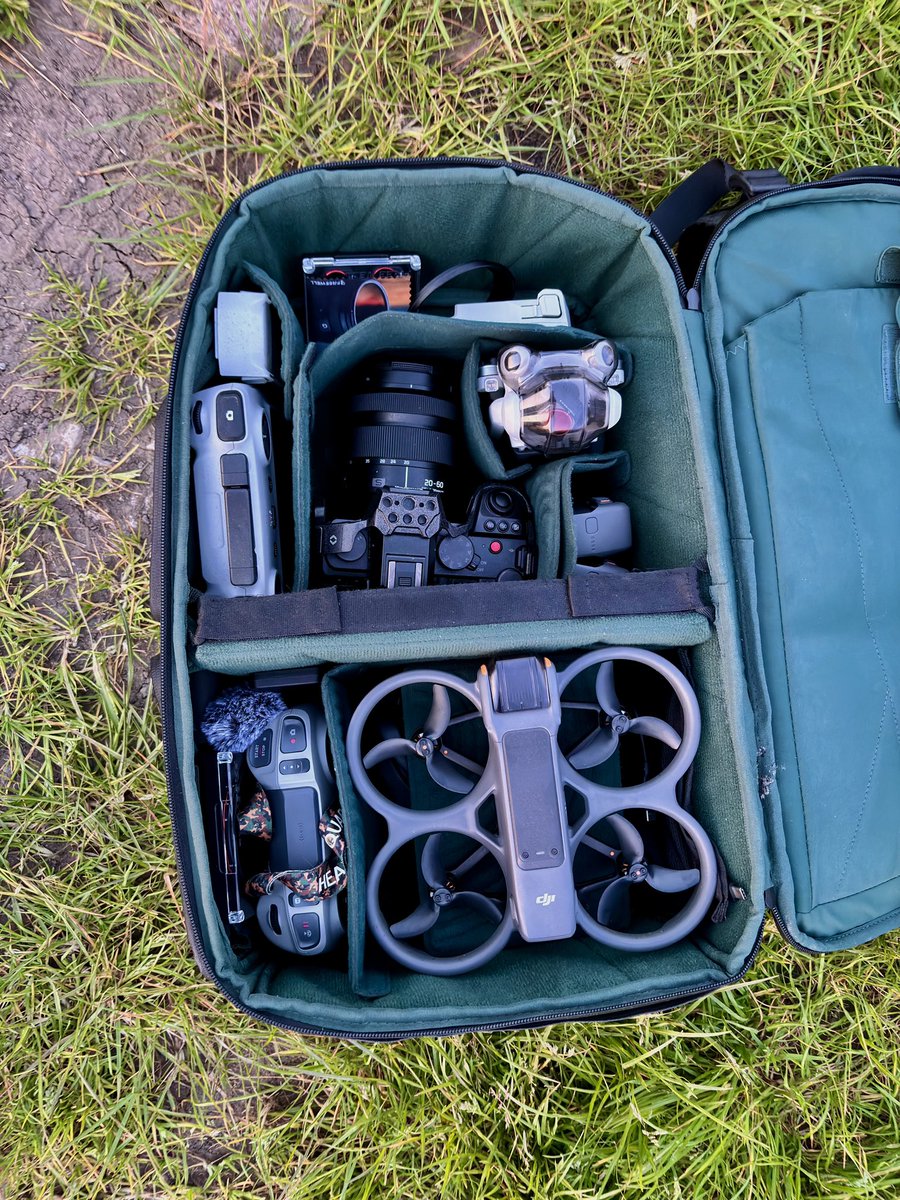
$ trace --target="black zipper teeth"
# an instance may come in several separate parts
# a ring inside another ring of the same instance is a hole
[[[786,942],[790,944],[793,948],[808,956],[817,956],[826,952],[822,950],[816,950],[802,944],[791,933],[781,913],[774,903],[768,903],[767,907],[773,918],[777,929]]]
[[[434,1029],[367,1034],[348,1032],[338,1035],[334,1032],[274,1017],[247,1006],[220,981],[208,959],[194,912],[192,867],[183,850],[184,815],[175,798],[181,796],[180,778],[171,769],[175,717],[169,703],[170,644],[169,607],[171,600],[167,569],[168,537],[167,488],[162,487],[160,505],[159,573],[161,577],[160,664],[160,701],[163,754],[171,823],[173,827],[176,865],[192,949],[198,959],[200,967],[227,999],[242,1012],[285,1030],[308,1035],[345,1036],[366,1042],[395,1041],[408,1036],[451,1036],[463,1033],[535,1028],[561,1021],[599,1019],[612,1014],[644,1011],[660,1003],[675,1003],[704,995],[739,981],[749,970],[758,950],[762,934],[761,926],[749,957],[738,973],[713,986],[705,985],[667,992],[635,1004],[618,1004],[596,1009],[567,1010],[543,1016],[537,1021],[527,1019]],[[495,168],[505,166],[519,173],[555,179],[603,196],[644,218],[672,268],[683,302],[687,291],[679,265],[670,247],[651,221],[631,205],[598,188],[533,167],[480,158],[435,158],[431,159],[387,159],[319,164],[296,169],[260,182],[243,192],[229,207],[206,244],[188,292],[174,342],[161,447],[154,451],[163,455],[165,476],[168,464],[173,405],[180,352],[191,309],[205,265],[221,233],[240,203],[253,192],[275,181],[316,170],[392,167],[475,166]]]
[[[778,195],[804,190],[821,190],[853,184],[880,183],[889,183],[897,187],[900,181],[895,177],[873,175],[846,179],[838,178],[816,182],[789,185],[768,191],[748,203],[739,204],[735,209],[716,229],[705,249],[695,274],[690,290],[695,290],[701,295],[701,278],[711,253],[720,236],[735,218],[745,214],[751,205]]]

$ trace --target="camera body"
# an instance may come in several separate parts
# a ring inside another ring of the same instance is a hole
[[[340,504],[357,504],[358,517],[346,518],[321,505],[316,512],[323,575],[363,585],[390,588],[478,580],[512,580],[534,577],[536,559],[533,515],[526,496],[509,485],[483,484],[472,497],[463,523],[449,521],[445,496],[452,490],[459,419],[456,404],[434,365],[422,363],[374,360],[363,370],[356,387],[345,400],[349,438],[347,469],[340,483]]]
[[[191,447],[194,452],[193,477],[202,573],[209,595],[223,597],[271,595],[279,591],[281,568],[269,405],[260,392],[245,383],[227,382],[199,391],[193,397],[191,415]]]
[[[249,769],[268,797],[272,820],[272,837],[269,855],[270,872],[311,870],[326,860],[329,854],[319,830],[319,819],[336,803],[334,782],[327,764],[324,716],[316,707],[295,707],[280,712],[272,718],[246,752]],[[281,949],[301,955],[317,955],[331,950],[343,935],[336,895],[323,899],[303,897],[277,879],[269,892],[258,898],[256,915],[264,935]]]
[[[505,582],[535,577],[534,521],[526,496],[507,485],[485,484],[473,494],[465,522],[455,524],[447,521],[440,495],[387,488],[378,493],[372,514],[361,520],[336,520],[319,524],[324,574],[357,580],[388,588],[473,580]]]

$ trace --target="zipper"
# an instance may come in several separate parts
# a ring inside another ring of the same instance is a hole
[[[826,953],[826,951],[813,949],[798,942],[789,930],[783,917],[775,903],[775,888],[768,888],[763,895],[767,910],[771,913],[777,929],[786,942],[795,949],[809,956],[814,956]]]
[[[789,185],[771,190],[753,200],[738,204],[730,215],[724,219],[714,232],[705,249],[690,287],[685,293],[686,307],[696,311],[701,311],[701,280],[710,255],[718,239],[736,217],[745,213],[752,205],[775,196],[802,190],[822,190],[851,184],[880,183],[889,183],[897,187],[900,180],[896,177],[874,175],[852,178],[837,178],[816,182]]]
[[[217,976],[207,956],[197,921],[193,867],[184,850],[187,834],[180,777],[174,769],[174,711],[170,697],[171,654],[171,590],[168,585],[168,489],[161,488],[158,518],[160,526],[158,569],[161,598],[159,700],[162,722],[162,745],[170,815],[173,828],[176,864],[189,940],[201,971],[235,1007],[248,1015],[282,1029],[306,1035],[343,1036],[370,1042],[396,1041],[409,1036],[452,1036],[466,1033],[536,1028],[563,1021],[596,1020],[651,1011],[659,1005],[668,1007],[703,996],[741,980],[755,960],[762,936],[762,924],[750,954],[739,972],[717,984],[667,991],[636,1004],[622,1003],[601,1008],[564,1010],[533,1019],[463,1025],[454,1027],[372,1033],[342,1033],[272,1016],[245,1005]],[[226,210],[205,246],[186,298],[174,341],[161,442],[154,452],[163,456],[163,476],[167,481],[175,390],[181,350],[191,311],[206,264],[223,232],[245,197],[273,182],[317,170],[347,170],[386,167],[410,170],[438,167],[470,166],[511,169],[518,174],[554,179],[608,198],[645,220],[673,272],[683,305],[687,297],[687,288],[676,257],[655,225],[632,205],[596,187],[539,168],[490,159],[437,157],[429,159],[384,159],[318,164],[289,171],[258,183],[243,192]]]

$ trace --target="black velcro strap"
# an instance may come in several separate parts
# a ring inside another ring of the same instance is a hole
[[[701,566],[642,572],[581,574],[564,579],[434,586],[419,588],[338,591],[335,587],[273,596],[228,598],[201,596],[194,643],[258,640],[328,634],[380,633],[552,620],[697,612],[711,619],[712,612],[701,591]]]
[[[712,609],[703,597],[700,590],[701,568],[695,565],[687,568],[640,572],[606,573],[581,573],[570,576],[568,580],[571,614],[576,617],[589,617],[611,615],[644,615],[697,612],[712,618]]]

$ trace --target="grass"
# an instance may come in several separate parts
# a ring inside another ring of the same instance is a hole
[[[0,1196],[7,1200],[41,1197],[401,1197],[449,1200],[581,1200],[652,1195],[671,1200],[892,1197],[900,1194],[900,939],[895,934],[854,952],[813,959],[794,953],[771,927],[745,984],[672,1013],[630,1023],[364,1047],[290,1037],[248,1022],[197,975],[186,949],[147,665],[155,630],[148,610],[146,424],[161,393],[171,328],[191,268],[223,207],[244,185],[290,166],[322,159],[399,154],[502,154],[567,170],[647,207],[711,153],[805,177],[869,162],[895,162],[900,143],[895,71],[900,26],[896,4],[684,3],[496,3],[465,10],[439,2],[320,4],[314,25],[286,7],[265,39],[252,34],[236,58],[197,53],[157,9],[91,3],[88,37],[110,47],[109,76],[137,70],[149,81],[147,107],[164,113],[166,144],[139,169],[155,180],[162,217],[137,229],[135,253],[159,264],[155,280],[113,292],[99,280],[66,280],[49,265],[54,314],[38,323],[27,380],[86,432],[77,450],[18,463],[4,475],[0,517],[0,813],[4,1023],[0,1039]]]

